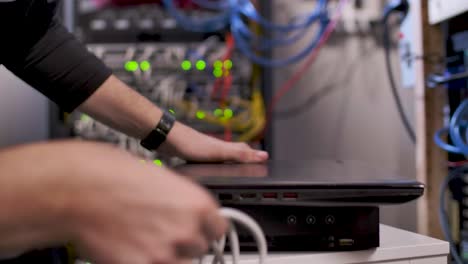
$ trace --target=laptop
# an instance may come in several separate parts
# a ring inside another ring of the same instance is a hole
[[[236,164],[232,163],[214,164],[185,164],[174,168],[180,173],[192,177],[212,192],[222,204],[264,204],[287,205],[320,205],[329,204],[350,205],[399,204],[411,201],[424,194],[424,185],[412,179],[406,179],[396,174],[392,174],[384,170],[356,161],[328,161],[324,160],[304,161],[280,161],[276,160],[261,164]]]

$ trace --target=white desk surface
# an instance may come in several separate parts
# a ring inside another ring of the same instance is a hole
[[[432,238],[384,225],[380,225],[380,247],[371,250],[344,252],[321,252],[299,253],[280,253],[274,252],[270,253],[267,260],[267,264],[328,264],[345,264],[368,263],[416,263],[418,264],[447,263],[447,256],[449,253],[449,246],[447,242]],[[258,255],[254,254],[246,254],[241,256],[241,264],[254,264],[258,263]],[[226,256],[227,263],[230,263],[230,256]],[[207,257],[205,263],[211,263]],[[407,261],[409,260],[417,260],[415,261]]]

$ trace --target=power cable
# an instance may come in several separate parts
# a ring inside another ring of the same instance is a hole
[[[397,12],[403,13],[403,16],[405,16],[409,9],[409,5],[407,1],[396,1],[399,2],[389,6],[386,10],[383,19],[383,43],[385,55],[385,62],[387,74],[392,94],[399,116],[404,127],[410,139],[414,143],[416,143],[416,138],[414,130],[412,127],[403,107],[396,85],[391,63],[391,43],[389,22],[389,18],[392,13]]]

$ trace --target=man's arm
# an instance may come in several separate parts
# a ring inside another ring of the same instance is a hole
[[[65,111],[72,112],[102,85],[111,75],[112,71],[107,67],[83,45],[63,26],[54,14],[54,7],[45,0],[16,1],[19,2],[30,2],[31,6],[18,7],[16,17],[11,19],[15,21],[19,20],[16,27],[12,26],[17,32],[8,33],[0,46],[4,45],[1,61],[11,72],[56,103]],[[0,9],[0,15],[4,15]]]
[[[155,128],[162,115],[162,111],[151,102],[119,80],[115,76],[111,76],[94,94],[78,108],[89,114],[98,120],[130,135],[137,138],[142,139],[148,135],[151,130]],[[198,132],[178,122],[176,122],[167,139],[158,150],[190,160],[203,162],[212,161],[263,162],[269,157],[266,152],[254,150],[244,143],[237,143],[227,142],[213,138]]]
[[[128,135],[138,139],[142,139],[148,135],[152,129],[154,129],[162,116],[162,111],[153,105],[149,100],[142,96],[112,75],[103,84],[94,94],[79,107],[80,110],[108,125]]]
[[[161,117],[161,110],[154,105],[148,100],[117,79],[105,65],[89,51],[53,17],[51,11],[43,4],[48,1],[42,0],[35,0],[26,17],[26,28],[30,28],[33,34],[19,37],[9,42],[12,49],[5,62],[5,66],[22,79],[57,103],[63,109],[70,112],[81,105],[81,109],[102,122],[139,139],[143,139],[155,128]],[[209,137],[179,123],[176,123],[165,141],[158,150],[190,160],[197,161],[224,161],[257,162],[267,160],[268,154],[264,152],[255,151],[243,143],[229,143]]]

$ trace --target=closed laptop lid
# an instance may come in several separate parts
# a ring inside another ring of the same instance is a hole
[[[324,160],[282,161],[275,160],[262,164],[235,164],[231,163],[219,164],[187,164],[174,168],[180,173],[193,177],[201,184],[218,194],[227,194],[222,197],[232,197],[233,201],[271,201],[273,196],[278,201],[322,201],[326,200],[335,201],[390,203],[401,203],[415,199],[423,194],[424,188],[423,184],[412,179],[408,179],[380,168],[356,161],[328,161]],[[242,194],[250,190],[248,194],[249,199],[242,199]],[[270,199],[264,198],[266,193]],[[283,197],[287,193],[289,197]]]

